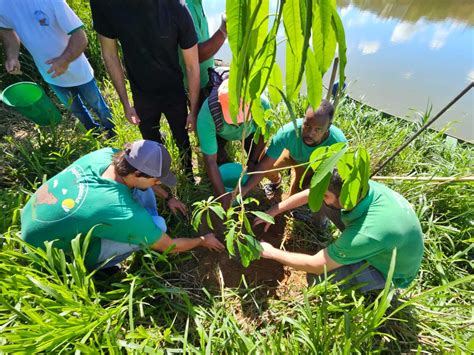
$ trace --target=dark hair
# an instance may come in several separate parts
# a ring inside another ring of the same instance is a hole
[[[319,116],[328,117],[330,123],[332,122],[334,114],[334,108],[330,101],[326,100],[327,99],[322,99],[320,105],[316,111],[314,111],[310,104],[307,109],[312,109],[314,113],[314,116]]]
[[[334,108],[330,101],[326,100],[327,99],[322,99],[319,107],[315,113],[317,115],[319,115],[328,116],[330,121],[332,122],[334,114]]]
[[[328,188],[328,191],[332,193],[339,199],[340,195],[342,188],[343,182],[341,177],[339,174],[337,169],[334,169],[332,174]]]
[[[113,155],[112,163],[118,175],[122,177],[126,176],[130,174],[134,174],[138,177],[152,178],[151,176],[140,171],[132,166],[124,157],[129,154],[131,150],[131,145],[132,144],[128,143],[124,146],[124,150],[120,151]]]

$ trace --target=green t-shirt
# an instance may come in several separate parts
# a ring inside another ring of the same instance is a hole
[[[198,44],[206,41],[210,38],[207,19],[204,12],[202,5],[202,0],[186,0],[186,4],[189,10],[193,20],[198,39]],[[208,68],[214,67],[214,59],[215,58],[211,57],[200,64],[200,88],[206,87],[209,81]],[[183,72],[184,82],[186,88],[187,86],[186,68],[185,66],[181,51],[179,51],[180,64]]]
[[[418,218],[411,206],[401,195],[381,184],[370,181],[368,195],[351,211],[343,211],[341,216],[346,228],[335,242],[328,246],[328,254],[336,262],[343,265],[356,263],[364,260],[377,269],[386,277],[390,266],[393,248],[397,248],[397,255],[393,278],[394,284],[398,287],[407,287],[417,274],[421,263],[423,252],[423,235]]]
[[[22,234],[22,239],[37,247],[44,247],[44,241],[58,240],[53,245],[71,253],[71,241],[80,233],[87,234],[91,228],[95,226],[86,258],[86,263],[89,267],[94,265],[100,252],[100,238],[108,239],[120,242],[138,245],[150,245],[157,241],[162,235],[162,230],[157,227],[146,210],[133,199],[132,190],[125,185],[112,180],[100,177],[111,163],[113,154],[118,151],[111,148],[105,148],[86,155],[75,162],[70,166],[43,184],[27,203],[21,214]]]
[[[328,138],[316,146],[309,146],[305,144],[301,137],[303,119],[297,119],[297,127],[296,131],[293,122],[290,122],[281,127],[273,137],[269,146],[266,152],[266,155],[273,159],[278,159],[284,150],[286,148],[289,152],[291,157],[298,163],[303,163],[308,162],[313,151],[319,147],[330,146],[336,143],[343,142],[348,142],[341,130],[332,124],[329,129],[329,134]],[[297,130],[299,131],[299,138],[297,135]]]
[[[236,125],[227,123],[223,119],[223,126],[221,131],[217,132],[216,127],[209,108],[208,99],[206,99],[203,104],[197,118],[197,128],[196,128],[202,153],[208,155],[216,154],[218,150],[217,139],[217,135],[227,141],[241,140],[244,129],[246,127],[246,138],[252,133],[256,131],[255,121],[251,120],[245,124]],[[261,100],[261,104],[264,110],[270,109],[270,104],[266,98],[262,97]]]

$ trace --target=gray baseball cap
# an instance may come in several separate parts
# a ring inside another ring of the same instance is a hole
[[[132,143],[130,151],[125,154],[126,161],[136,169],[152,177],[159,179],[164,184],[168,186],[175,186],[177,182],[176,176],[170,171],[171,165],[171,157],[164,145],[150,140],[139,140]]]

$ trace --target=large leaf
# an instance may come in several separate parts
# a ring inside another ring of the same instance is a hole
[[[341,194],[340,198],[342,206],[346,209],[351,209],[356,206],[360,199],[366,195],[369,187],[368,183],[370,172],[370,161],[367,153],[364,148],[360,148],[354,153],[350,152],[340,161],[342,161],[338,166],[341,177],[344,182],[341,190]]]
[[[284,5],[283,10],[283,14],[284,26],[287,40],[286,45],[286,94],[289,100],[291,101],[295,99],[301,85],[301,81],[298,83],[298,78],[302,62],[301,54],[302,54],[304,43],[304,37],[302,31],[301,17],[300,0],[287,0]]]
[[[273,67],[269,78],[268,87],[271,105],[275,107],[281,102],[281,97],[280,92],[283,92],[282,75],[281,70],[277,62]]]
[[[321,181],[320,183],[310,189],[310,191],[308,199],[308,204],[310,208],[313,212],[316,212],[320,210],[324,198],[324,194],[327,190],[331,177],[332,173],[328,173]]]
[[[299,84],[302,80],[303,74],[305,69],[305,65],[307,58],[309,46],[309,42],[311,37],[312,13],[312,4],[313,0],[302,0],[300,10],[303,35],[303,43],[301,55],[301,61],[300,68],[297,79]]]
[[[308,100],[311,106],[316,110],[319,106],[321,101],[322,95],[322,76],[314,54],[309,47],[308,50],[306,65],[306,80],[307,86]]]
[[[344,28],[341,20],[338,14],[336,9],[333,9],[333,19],[335,32],[338,45],[339,65],[339,91],[341,91],[344,86],[345,78],[345,67],[347,63],[347,58],[346,53],[347,49],[346,45]]]
[[[339,149],[334,151],[328,156],[319,163],[317,168],[314,172],[313,176],[311,180],[311,188],[315,187],[319,183],[326,177],[328,173],[332,173],[336,165],[339,160],[348,149],[347,145],[344,144],[343,146],[338,145]],[[317,159],[317,153],[315,156],[316,150],[311,156],[311,161]]]
[[[251,211],[251,213],[255,215],[255,216],[268,223],[273,224],[275,223],[274,218],[268,214],[264,212],[258,211]]]
[[[324,41],[323,59],[321,69],[321,73],[324,75],[328,69],[331,65],[332,61],[333,62],[336,51],[337,43],[336,38],[336,34],[333,27],[331,22],[331,25],[327,35]]]
[[[321,71],[323,60],[324,55],[323,51],[324,45],[324,38],[322,33],[320,7],[318,1],[313,1],[313,6],[312,29],[312,49],[318,66],[318,70]]]

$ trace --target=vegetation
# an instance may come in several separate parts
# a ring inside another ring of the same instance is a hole
[[[19,210],[44,177],[54,175],[79,156],[105,145],[121,146],[123,142],[139,137],[138,131],[126,124],[119,105],[112,105],[119,132],[118,141],[108,142],[82,133],[66,119],[52,138],[52,132],[31,125],[23,138],[3,137],[1,148],[6,157],[0,192],[2,247],[0,258],[0,322],[1,326],[0,351],[89,352],[112,352],[153,353],[168,350],[194,353],[359,352],[378,352],[383,351],[472,352],[472,298],[472,256],[472,184],[432,184],[409,182],[390,183],[391,187],[400,192],[412,202],[422,222],[426,251],[419,276],[409,289],[396,293],[388,290],[380,295],[361,296],[326,282],[306,290],[300,285],[277,286],[277,296],[265,296],[276,292],[263,284],[249,284],[243,279],[240,288],[205,288],[198,278],[187,257],[166,256],[151,251],[139,253],[127,261],[123,272],[105,280],[86,272],[83,263],[81,241],[76,239],[74,261],[67,261],[60,251],[49,248],[46,252],[23,245],[19,237],[20,224]],[[449,145],[441,134],[429,130],[383,171],[384,175],[448,176],[471,174],[472,146],[464,144]],[[373,158],[373,166],[394,150],[396,146],[416,129],[416,125],[385,117],[379,112],[345,98],[340,104],[335,121],[347,134],[351,142],[365,146]],[[295,237],[287,241],[287,249],[315,251],[330,242],[333,234],[321,237],[310,225],[287,216],[287,228]],[[199,187],[182,180],[177,194],[189,205],[210,195],[211,189],[204,176]],[[191,223],[167,214],[173,234],[189,234]],[[286,106],[280,105],[274,111],[278,127],[288,121]],[[104,90],[111,99],[115,95],[109,84],[105,83]],[[295,102],[298,116],[302,114],[303,99]],[[168,140],[167,144],[176,158],[177,148]],[[239,154],[240,150],[233,146],[232,152]]]
[[[118,98],[108,80],[101,80],[101,87],[111,105],[118,135],[112,142],[83,132],[66,113],[62,124],[55,130],[35,127],[14,115],[1,141],[0,206],[1,210],[0,229],[0,352],[158,353],[167,352],[202,353],[270,353],[429,352],[470,353],[474,351],[472,306],[474,297],[473,285],[473,185],[469,183],[427,183],[387,181],[390,186],[405,196],[415,207],[425,235],[425,255],[419,275],[409,289],[397,291],[387,288],[379,294],[361,295],[349,290],[343,291],[328,281],[306,289],[301,282],[270,286],[263,283],[250,283],[243,276],[239,288],[207,287],[199,277],[194,252],[179,256],[164,255],[151,251],[143,251],[128,259],[122,272],[107,278],[87,271],[82,263],[88,236],[78,237],[73,243],[74,257],[70,260],[59,250],[49,247],[43,251],[24,244],[20,238],[20,209],[43,180],[57,173],[80,156],[103,146],[122,147],[124,143],[140,137],[138,130],[126,123]],[[337,109],[335,122],[346,134],[352,146],[364,147],[370,155],[372,169],[391,154],[419,125],[392,118],[348,98],[342,98]],[[441,133],[426,131],[382,171],[383,175],[441,176],[472,175],[473,146],[465,143],[450,144]],[[322,235],[308,222],[300,221],[286,215],[286,249],[314,251],[326,246],[338,233],[333,229]],[[204,173],[197,187],[181,176],[176,193],[190,208],[195,201],[207,200],[212,191]],[[192,221],[173,217],[161,204],[160,209],[168,220],[173,235],[192,235]],[[287,105],[281,103],[273,106],[272,117],[276,129],[290,120]],[[295,117],[302,117],[307,99],[296,96],[290,101]],[[175,159],[179,154],[166,127],[166,144]],[[236,160],[244,160],[238,143],[229,148]],[[101,63],[99,52],[90,52],[91,63]],[[202,162],[196,149],[199,173],[203,173]],[[174,170],[183,169],[179,161],[174,159]],[[288,175],[283,180],[288,188]]]

